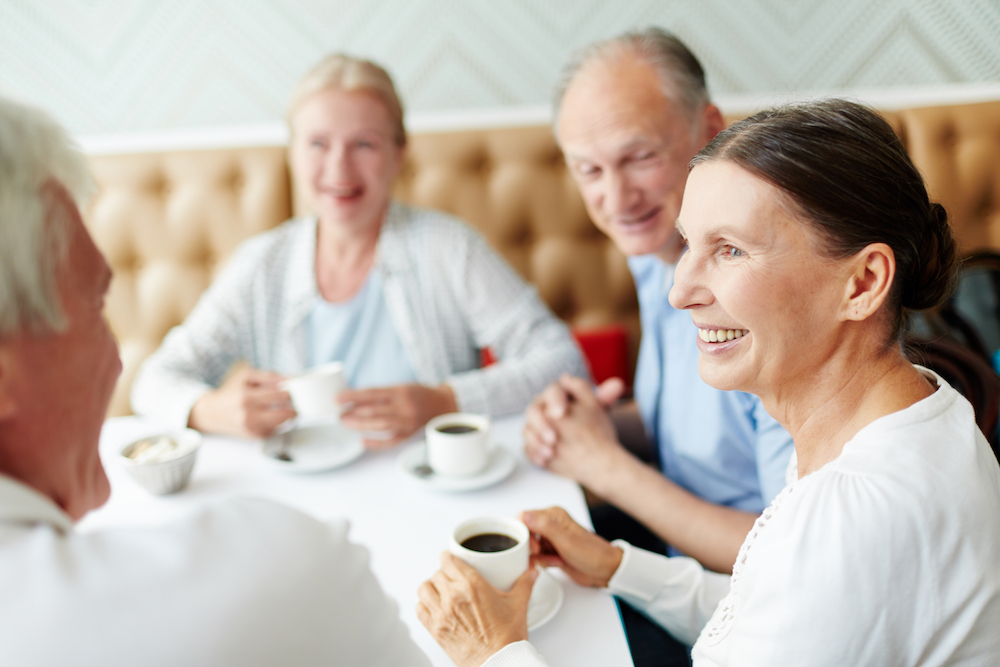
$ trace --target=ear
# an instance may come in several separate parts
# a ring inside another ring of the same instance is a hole
[[[849,274],[845,290],[845,301],[842,319],[850,321],[863,321],[871,317],[879,311],[888,298],[892,287],[895,273],[895,259],[893,250],[885,243],[875,243],[869,245],[855,255],[851,261],[852,270]]]
[[[0,422],[4,422],[17,412],[16,390],[14,386],[14,367],[16,356],[12,342],[7,339],[0,339]]]
[[[706,144],[710,141],[725,128],[726,124],[719,108],[712,104],[707,104],[702,113],[701,123],[702,131],[702,143]]]

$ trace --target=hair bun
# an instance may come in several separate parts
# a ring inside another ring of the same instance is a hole
[[[902,282],[905,286],[901,296],[901,307],[912,310],[923,310],[937,306],[953,293],[957,278],[957,247],[945,208],[937,203],[931,203],[925,232],[922,236],[922,243],[916,248],[918,261],[914,263],[913,274]]]

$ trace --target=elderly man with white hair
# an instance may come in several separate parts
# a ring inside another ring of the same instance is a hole
[[[587,487],[620,511],[603,506],[593,509],[595,528],[606,538],[623,538],[651,549],[663,549],[643,527],[668,545],[670,555],[690,555],[713,571],[730,573],[744,538],[758,516],[782,488],[793,442],[785,429],[768,414],[757,397],[745,392],[715,390],[699,377],[698,330],[689,316],[666,301],[685,243],[675,226],[691,160],[725,125],[719,109],[710,102],[703,67],[680,39],[658,28],[648,28],[589,45],[575,55],[564,68],[556,99],[556,136],[592,220],[626,256],[636,284],[643,330],[634,388],[635,402],[614,409],[618,426],[640,416],[644,427],[621,432],[645,431],[660,470],[645,464],[624,447],[604,408],[619,399],[624,385],[614,378],[594,391],[585,379],[565,377],[542,393],[528,410],[525,431],[526,451],[532,460]],[[652,648],[652,664],[662,665],[669,646],[679,665],[688,663],[685,653],[628,608],[621,608],[636,664],[645,664],[643,642],[635,634],[642,627],[667,646]],[[719,334],[737,339],[744,331],[705,332],[714,342]]]
[[[0,592],[0,664],[9,665],[371,665],[427,665],[428,661],[411,640],[395,606],[380,589],[369,568],[366,550],[347,541],[346,523],[323,524],[290,509],[262,500],[240,499],[221,504],[170,527],[78,534],[72,524],[107,500],[111,490],[98,454],[98,440],[107,405],[121,368],[116,343],[103,317],[103,303],[112,273],[82,223],[78,207],[92,185],[83,157],[72,150],[64,132],[43,113],[0,98]]]

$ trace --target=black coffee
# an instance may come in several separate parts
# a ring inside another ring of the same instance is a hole
[[[478,431],[478,428],[474,426],[462,424],[448,424],[436,427],[436,430],[442,433],[451,434],[463,434]]]
[[[461,546],[472,551],[488,553],[504,551],[514,547],[518,544],[517,540],[503,534],[491,533],[485,533],[472,536],[462,541]]]

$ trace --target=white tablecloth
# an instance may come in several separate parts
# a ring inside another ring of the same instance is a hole
[[[235,495],[253,495],[277,500],[321,519],[348,517],[351,523],[351,539],[369,548],[373,570],[387,593],[399,603],[401,616],[416,641],[438,666],[452,664],[415,617],[416,588],[438,568],[439,555],[446,547],[451,529],[463,520],[480,515],[516,515],[520,510],[560,505],[584,526],[591,524],[579,486],[528,464],[522,452],[519,417],[494,423],[494,438],[518,456],[518,467],[510,477],[494,487],[466,493],[447,494],[428,489],[397,470],[393,462],[399,451],[369,452],[343,468],[321,473],[295,475],[272,468],[261,454],[261,442],[219,437],[205,437],[189,488],[177,494],[163,497],[151,496],[131,478],[116,459],[117,451],[128,442],[157,430],[155,424],[133,417],[107,420],[102,432],[101,452],[112,486],[111,501],[79,522],[79,530],[97,530],[104,526],[149,525],[171,520],[210,501]],[[578,587],[556,570],[550,570],[565,589],[565,601],[559,613],[547,624],[531,633],[530,639],[554,667],[588,665],[632,665],[620,619],[611,597],[602,591]]]

